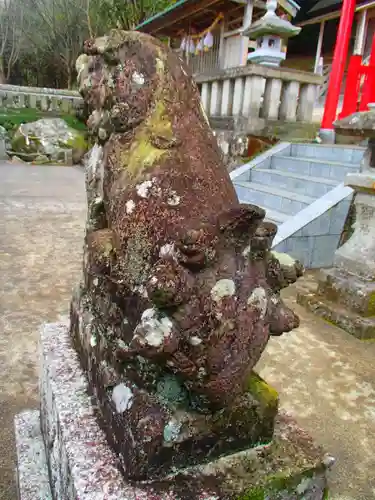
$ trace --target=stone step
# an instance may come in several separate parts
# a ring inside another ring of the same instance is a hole
[[[290,156],[299,158],[302,157],[314,158],[320,160],[331,162],[332,161],[337,162],[359,164],[363,156],[365,148],[353,146],[347,147],[329,145],[309,144],[291,144]]]
[[[351,311],[346,307],[340,304],[333,302],[313,293],[297,292],[297,303],[309,309],[312,313],[341,328],[352,335],[362,340],[366,340],[375,339],[375,318],[365,318]]]
[[[318,281],[317,295],[325,297],[331,301],[339,304],[345,308],[350,310],[364,317],[375,317],[375,283],[370,281],[365,281],[358,277],[352,274],[348,274],[340,269],[334,268],[322,271]]]
[[[266,211],[266,216],[265,220],[271,222],[276,223],[274,224],[279,225],[285,222],[290,216],[290,215],[264,207],[265,206],[259,206],[262,208]],[[249,204],[249,202],[248,201],[240,200],[241,205],[242,204]]]
[[[272,158],[270,168],[280,171],[297,173],[303,176],[335,180],[339,183],[343,182],[348,173],[355,173],[359,171],[359,164],[349,163],[344,163],[333,161],[320,160],[315,158],[303,157],[294,158],[294,157],[276,154]]]
[[[327,179],[319,177],[312,177],[311,175],[306,183],[306,176],[300,174],[273,169],[255,169],[257,168],[251,170],[251,181],[261,184],[263,184],[289,190],[300,194],[318,198],[326,194],[337,185],[337,181],[331,179]]]
[[[281,212],[288,215],[294,215],[312,203],[315,199],[311,197],[291,192],[287,190],[279,189],[272,186],[267,186],[259,183],[242,181],[234,183],[238,198],[247,203],[258,205],[276,212]]]

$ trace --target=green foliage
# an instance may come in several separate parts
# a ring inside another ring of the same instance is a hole
[[[101,36],[113,28],[131,30],[148,18],[174,4],[177,0],[9,0],[14,11],[21,15],[12,17],[11,25],[7,21],[10,14],[5,8],[0,6],[0,54],[0,72],[10,66],[10,83],[32,86],[59,88],[73,88],[76,80],[75,62],[82,49],[84,41],[91,37]],[[1,46],[2,38],[1,26],[5,34],[10,33]],[[15,47],[14,40],[18,41]]]
[[[100,36],[113,28],[132,30],[141,22],[174,4],[176,0],[12,0],[0,5],[0,81],[9,78],[11,83],[33,86],[42,86],[58,88],[73,88],[76,79],[75,63],[85,40],[93,36]]]
[[[249,491],[238,497],[238,500],[265,500],[265,493],[264,488],[260,487],[254,487]]]
[[[91,10],[93,14],[98,13],[101,20],[101,26],[105,25],[107,29],[116,27],[127,30],[132,30],[139,24],[154,15],[162,11],[166,8],[176,3],[176,0],[92,0],[92,6]]]
[[[52,117],[57,116],[51,113],[44,113],[40,110],[24,108],[26,109],[6,109],[2,108],[4,109],[0,109],[0,125],[4,127],[8,132],[12,132],[19,127],[22,123],[27,123],[35,121],[42,118],[48,117]],[[85,125],[72,115],[59,115],[59,117],[63,118],[69,126],[77,130],[83,131],[87,130],[86,129]]]

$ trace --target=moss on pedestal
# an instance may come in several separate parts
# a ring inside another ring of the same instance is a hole
[[[367,314],[366,316],[375,316],[375,292],[369,296]]]
[[[255,487],[250,491],[238,497],[238,500],[264,500],[266,494],[264,488],[260,487]]]
[[[276,409],[277,411],[278,403],[278,392],[272,387],[263,380],[259,375],[254,372],[252,372],[247,383],[248,391],[254,398],[258,400],[261,405],[265,408]]]
[[[315,468],[313,469],[307,470],[302,473],[296,474],[281,473],[272,475],[263,479],[263,484],[250,489],[237,497],[237,500],[281,500],[288,499],[303,500],[308,492],[319,482],[319,476],[322,472]],[[328,489],[326,488],[322,492],[321,500],[328,500]]]

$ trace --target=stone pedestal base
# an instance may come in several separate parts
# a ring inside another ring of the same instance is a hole
[[[26,500],[74,500],[132,500],[139,499],[166,500],[171,499],[190,500],[267,498],[271,500],[296,500],[301,499],[322,500],[326,492],[326,469],[328,464],[322,453],[288,416],[282,414],[277,421],[272,443],[220,458],[211,462],[180,470],[156,480],[130,483],[120,472],[118,459],[108,445],[95,417],[96,408],[87,394],[87,382],[76,353],[71,347],[66,324],[53,324],[44,326],[42,333],[41,398],[41,412],[28,412],[16,417],[16,438],[17,442],[19,499]]]
[[[43,438],[41,433],[40,418],[40,413],[37,409],[33,411],[26,411],[16,416],[15,421],[15,432],[18,463],[17,472],[17,496],[18,500],[52,500],[52,495],[50,485]]]
[[[355,214],[354,233],[335,253],[333,269],[323,272],[317,288],[319,289],[297,294],[297,302],[305,306],[317,315],[338,326],[360,339],[375,339],[375,176],[365,163],[369,160],[368,152],[364,158],[362,167],[366,170],[360,173],[347,175],[345,183],[356,190],[355,201]]]
[[[334,324],[360,339],[366,340],[375,338],[375,282],[367,281],[357,276],[348,273],[341,269],[333,268],[322,272],[318,282],[318,289],[300,290],[297,295],[297,302],[306,307],[312,312],[329,322]]]

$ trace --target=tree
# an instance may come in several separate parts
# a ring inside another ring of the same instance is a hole
[[[88,20],[86,14],[87,0],[21,0],[27,4],[27,14],[31,21],[27,36],[29,44],[29,50],[36,57],[41,58],[46,61],[54,59],[60,63],[66,75],[66,85],[71,89],[73,82],[75,62],[82,48],[84,40],[89,37]]]
[[[13,67],[17,62],[25,40],[24,35],[24,29],[26,25],[26,18],[25,20],[23,5],[11,0],[2,0],[0,7],[0,83],[4,83],[8,81]]]
[[[75,62],[82,49],[84,41],[88,38],[102,35],[112,28],[133,29],[142,21],[174,3],[175,0],[0,0],[0,35],[1,39],[0,50],[0,81],[9,78],[12,71],[18,83],[41,86],[66,87],[71,88],[75,81]]]
[[[137,25],[153,15],[163,10],[167,7],[175,3],[176,0],[91,0],[93,5],[93,9],[100,13],[100,18],[105,20],[106,28],[115,27],[126,30],[131,30],[135,29]]]

